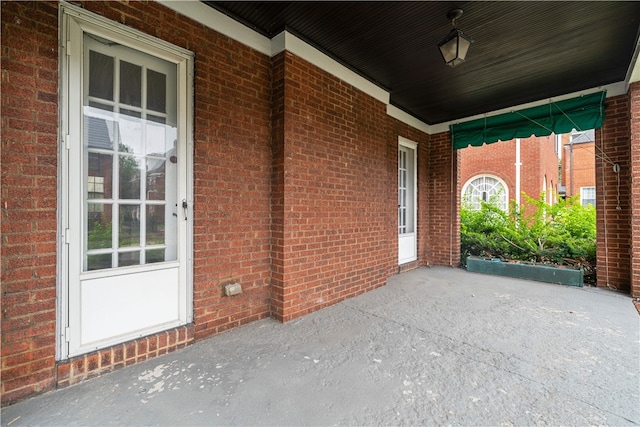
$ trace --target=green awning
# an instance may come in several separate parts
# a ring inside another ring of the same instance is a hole
[[[606,91],[595,93],[561,101],[553,102],[543,105],[502,114],[453,125],[450,125],[453,148],[458,149],[470,146],[479,146],[500,141],[507,141],[516,138],[526,138],[532,136],[547,136],[552,133],[559,134],[571,132],[574,128],[578,131],[601,128],[604,116],[604,102],[606,98]]]

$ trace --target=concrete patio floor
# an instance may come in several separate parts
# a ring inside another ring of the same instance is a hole
[[[384,287],[285,324],[267,319],[202,341],[177,352],[143,362],[78,385],[41,395],[2,409],[2,425],[244,425],[639,425],[640,415],[640,318],[629,296],[596,288],[577,288],[476,274],[451,267],[420,268],[391,278]]]

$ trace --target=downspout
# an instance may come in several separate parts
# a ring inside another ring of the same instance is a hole
[[[516,138],[516,154],[515,152],[516,157],[515,166],[516,166],[515,173],[515,195],[516,205],[519,210],[520,205],[521,183],[521,151],[520,142],[521,142],[520,138]]]
[[[573,157],[573,136],[571,136],[569,147],[569,181],[570,187],[569,189],[570,193],[570,197],[573,197],[575,195],[574,190],[574,178]]]

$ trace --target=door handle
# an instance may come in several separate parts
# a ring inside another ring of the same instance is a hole
[[[188,208],[188,204],[185,198],[184,200],[183,198],[182,203],[182,207],[184,211],[185,219],[186,220],[187,220]]]

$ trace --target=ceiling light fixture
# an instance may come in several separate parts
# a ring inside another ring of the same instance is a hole
[[[461,17],[463,13],[462,9],[457,8],[447,12],[447,18],[451,21],[453,28],[445,38],[445,39],[438,44],[438,47],[446,64],[452,67],[454,67],[461,63],[465,60],[469,47],[473,41],[472,38],[466,35],[456,27],[456,20]]]

